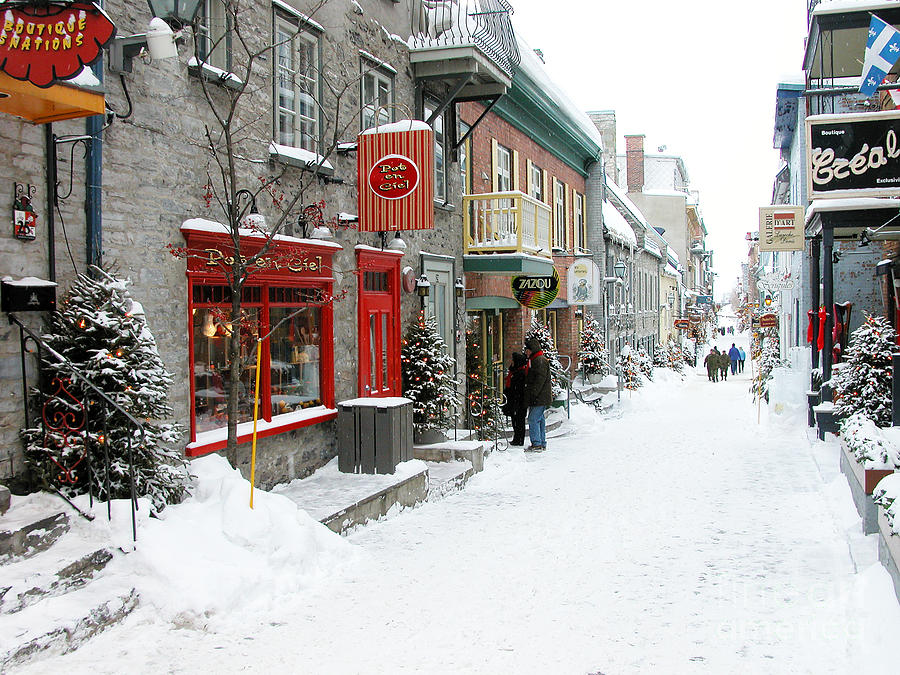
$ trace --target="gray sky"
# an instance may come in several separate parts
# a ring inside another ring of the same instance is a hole
[[[718,0],[604,0],[591,2],[582,0],[510,0],[514,7],[513,23],[518,33],[533,47],[543,50],[547,72],[582,110],[616,110],[619,153],[624,151],[623,134],[645,134],[645,149],[650,153],[665,144],[667,153],[683,157],[693,190],[699,190],[701,210],[709,233],[708,244],[715,252],[717,298],[733,286],[747,252],[745,233],[757,229],[758,207],[770,203],[774,177],[781,164],[777,150],[772,149],[776,85],[782,80],[796,80],[802,71],[803,46],[806,33],[806,0],[757,0],[745,3],[729,3]]]

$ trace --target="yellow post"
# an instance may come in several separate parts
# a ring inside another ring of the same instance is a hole
[[[258,339],[257,344],[256,365],[255,388],[254,392],[255,396],[254,406],[251,459],[251,470],[250,481],[251,485],[250,496],[250,508],[253,509],[253,501],[255,481],[255,469],[256,451],[257,429],[259,398],[259,388],[261,365],[261,344],[262,340]]]

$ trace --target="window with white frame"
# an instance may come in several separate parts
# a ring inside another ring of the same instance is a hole
[[[204,0],[200,13],[200,18],[197,26],[199,55],[203,62],[227,72],[231,71],[231,49],[230,18],[227,14],[225,3],[221,0]]]
[[[530,196],[542,202],[544,201],[544,192],[543,188],[544,182],[543,170],[538,166],[534,164],[531,164],[530,169]]]
[[[575,191],[574,196],[574,220],[576,243],[577,248],[583,250],[587,249],[586,225],[584,213],[584,195]]]
[[[566,244],[566,224],[565,193],[565,185],[560,181],[554,178],[554,227],[553,248],[565,249]]]
[[[434,119],[432,125],[435,141],[435,155],[434,160],[435,172],[434,201],[446,204],[448,200],[448,168],[445,126],[446,111]],[[432,99],[426,99],[423,111],[426,122],[438,107],[438,103]]]
[[[498,143],[497,148],[497,164],[496,168],[497,182],[497,188],[498,192],[506,192],[512,189],[511,171],[512,157],[512,153],[510,149]]]
[[[459,167],[461,182],[461,190],[463,195],[469,194],[471,179],[470,172],[471,168],[470,164],[471,138],[467,138],[465,142],[459,147]],[[461,121],[459,123],[459,138],[463,138],[470,131],[470,125]]]
[[[392,122],[393,82],[393,75],[389,72],[364,58],[361,61],[362,74],[360,86],[362,106],[361,113],[361,129],[364,130]]]
[[[275,62],[276,134],[279,144],[303,149],[313,152],[317,152],[319,127],[319,36],[300,27],[300,20],[277,15],[275,25],[276,58]]]

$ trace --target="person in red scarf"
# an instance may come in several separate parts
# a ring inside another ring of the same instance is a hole
[[[506,376],[504,392],[506,397],[506,401],[502,408],[503,413],[512,419],[513,436],[510,446],[523,446],[524,442],[527,407],[525,403],[525,386],[528,362],[524,354],[515,351],[512,355],[512,362]]]
[[[527,451],[540,452],[546,449],[546,442],[544,412],[552,404],[552,390],[549,361],[544,355],[539,341],[532,336],[525,341],[525,353],[528,358],[528,368],[526,376],[525,395],[525,402],[528,407],[528,426],[531,444]]]

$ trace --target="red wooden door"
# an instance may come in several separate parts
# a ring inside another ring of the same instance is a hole
[[[359,356],[358,396],[401,396],[400,348],[400,256],[393,252],[358,250],[357,254],[360,273],[358,312],[358,334]]]

